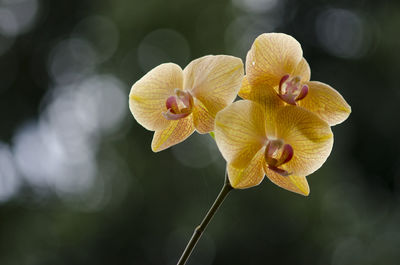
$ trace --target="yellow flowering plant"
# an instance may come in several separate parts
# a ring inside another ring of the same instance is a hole
[[[278,186],[290,191],[307,196],[310,191],[306,177],[319,169],[329,156],[333,145],[333,136],[330,126],[343,122],[350,114],[351,108],[339,93],[327,84],[310,80],[310,68],[303,56],[301,46],[293,37],[278,32],[259,35],[246,56],[246,77],[242,61],[238,58],[225,55],[205,56],[193,61],[182,70],[177,64],[169,63],[160,65],[150,71],[132,86],[129,97],[129,107],[134,117],[143,127],[154,132],[151,148],[155,152],[163,150],[183,141],[192,134],[195,130],[201,134],[210,133],[227,163],[224,184],[214,203],[194,233],[177,264],[185,264],[199,239],[217,210],[231,190],[248,188],[259,185],[265,176]],[[244,99],[234,102],[237,94]]]

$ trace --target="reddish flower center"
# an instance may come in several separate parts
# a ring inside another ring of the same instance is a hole
[[[291,173],[279,167],[291,160],[294,152],[292,146],[288,144],[286,144],[281,140],[268,140],[268,141],[265,152],[265,160],[268,166],[268,168],[278,173],[283,176],[287,176],[291,174]]]
[[[175,95],[173,96],[168,97],[166,101],[166,105],[167,111],[163,113],[164,117],[169,120],[178,120],[183,118],[186,117],[191,114],[193,110],[194,102],[192,95],[188,92],[183,91],[178,89],[175,89]]]
[[[296,102],[304,98],[308,93],[308,89],[309,89],[307,85],[303,85],[301,84],[301,80],[299,76],[292,77],[289,75],[285,75],[280,80],[278,96],[284,101],[289,104],[293,105],[297,105],[297,103]]]

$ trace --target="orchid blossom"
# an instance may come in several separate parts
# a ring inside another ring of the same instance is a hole
[[[234,103],[218,113],[216,118],[215,135],[216,142],[223,156],[227,162],[229,180],[233,188],[240,189],[256,186],[262,181],[265,175],[275,184],[285,189],[304,195],[309,195],[309,188],[306,177],[321,167],[329,155],[333,144],[333,135],[329,125],[314,114],[304,109],[289,104],[284,106],[279,104],[275,100],[271,100],[265,104],[259,104],[253,101],[241,100]]]
[[[278,101],[283,105],[292,105],[301,107],[314,113],[331,126],[341,123],[350,115],[351,108],[340,94],[334,89],[328,85],[317,81],[310,81],[311,72],[308,63],[303,57],[303,53],[300,44],[291,36],[281,33],[266,33],[257,37],[247,55],[246,62],[246,77],[244,78],[242,87],[239,93],[240,97],[262,103],[267,98],[271,98]]]
[[[208,133],[214,130],[214,120],[217,112],[229,105],[235,99],[240,88],[244,73],[242,61],[237,57],[221,55],[213,56],[209,55],[192,61],[183,71],[177,64],[169,63],[160,65],[150,71],[132,86],[129,97],[129,105],[132,113],[137,122],[150,131],[155,131],[151,145],[154,152],[158,152],[183,141],[196,130],[201,134]]]

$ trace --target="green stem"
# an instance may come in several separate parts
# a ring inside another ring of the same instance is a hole
[[[219,194],[213,204],[204,218],[200,225],[196,227],[193,234],[179,260],[177,265],[184,265],[187,261],[193,250],[207,226],[226,197],[231,190],[233,189],[226,174],[225,175],[225,181],[223,186]]]

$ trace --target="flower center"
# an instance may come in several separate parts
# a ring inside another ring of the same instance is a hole
[[[269,168],[270,169],[274,171],[283,176],[287,176],[291,174],[291,173],[279,167],[284,164],[288,162],[292,159],[294,151],[293,150],[292,146],[288,144],[286,144],[281,140],[277,139],[279,140],[268,140],[265,152],[265,160]]]
[[[193,110],[194,102],[192,95],[188,92],[183,91],[178,89],[175,89],[175,95],[173,96],[168,97],[166,101],[166,105],[167,111],[162,113],[164,117],[168,120],[178,120],[183,118],[186,117],[191,114]]]
[[[307,85],[303,85],[301,84],[301,80],[299,76],[292,77],[288,74],[284,76],[280,80],[278,96],[284,101],[289,104],[293,105],[297,105],[297,103],[296,102],[304,98],[308,93],[308,89],[309,89]]]

